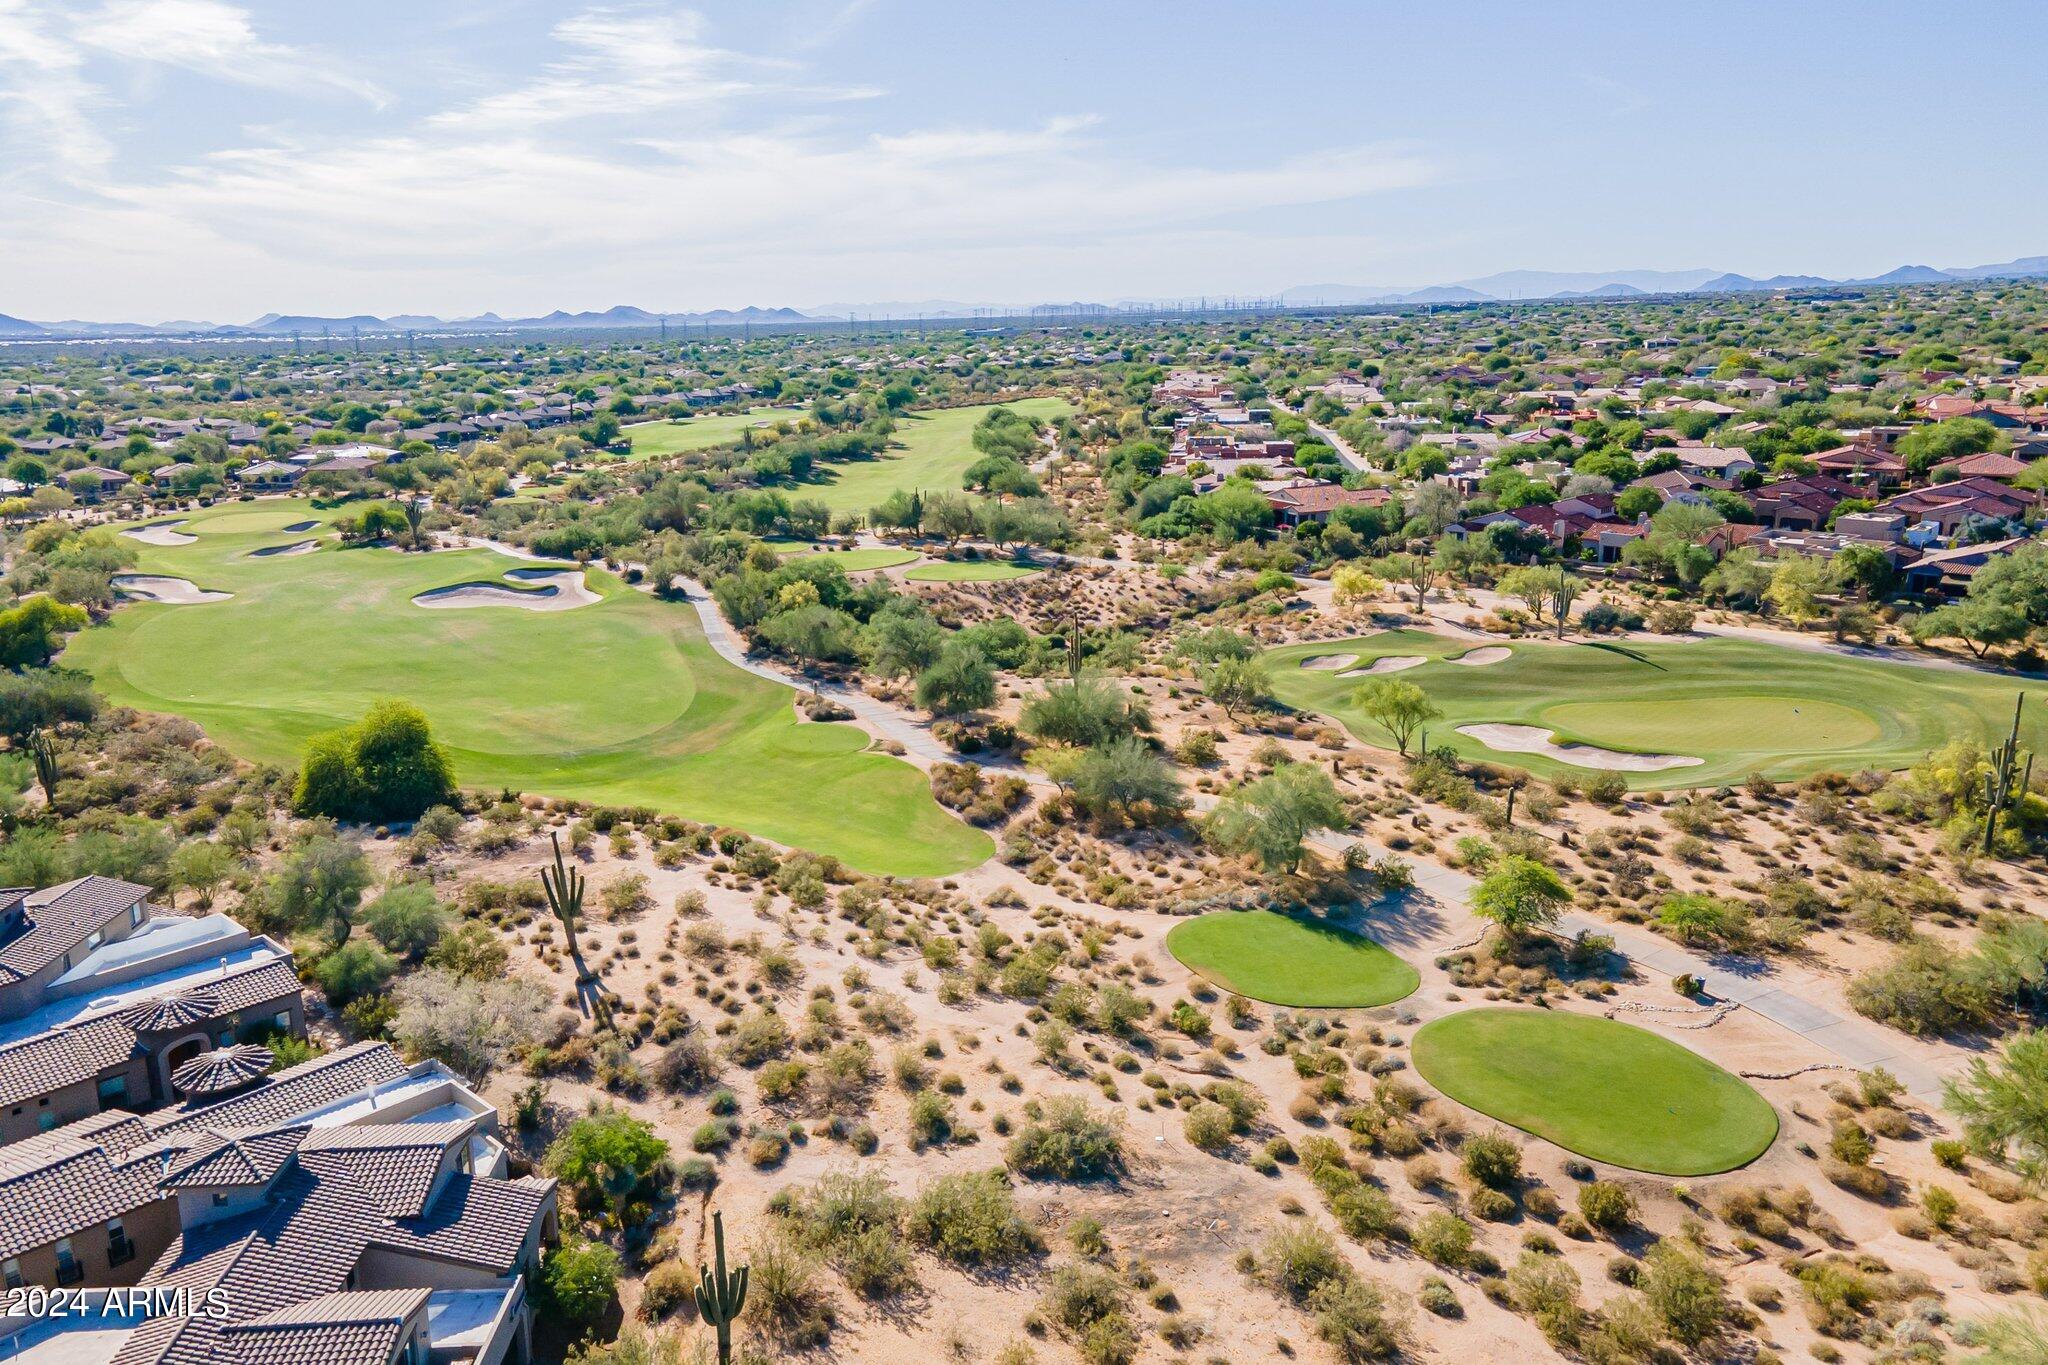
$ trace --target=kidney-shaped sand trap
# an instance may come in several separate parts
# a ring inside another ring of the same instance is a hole
[[[1303,669],[1318,671],[1332,671],[1345,668],[1357,661],[1358,655],[1354,653],[1336,653],[1305,658],[1300,665]]]
[[[181,518],[123,530],[120,535],[151,545],[167,547],[188,545],[195,543],[197,536],[173,529],[185,523]]]
[[[485,581],[472,581],[421,593],[412,599],[414,605],[431,609],[507,606],[536,611],[561,611],[594,603],[602,599],[585,586],[583,570],[541,569],[513,569],[502,576],[519,586]]]
[[[132,574],[115,574],[112,579],[113,585],[122,595],[144,601],[172,604],[199,604],[226,600],[232,597],[231,593],[201,589],[185,578]]]
[[[316,520],[305,520],[290,524],[282,528],[286,533],[301,533],[311,531],[320,527],[321,523]]]
[[[1449,660],[1450,663],[1468,666],[1485,666],[1499,663],[1510,657],[1511,652],[1507,647],[1489,646],[1474,649]]]
[[[1376,660],[1366,667],[1350,669],[1338,673],[1338,677],[1351,677],[1392,673],[1419,666],[1429,661],[1426,656],[1387,656]]]
[[[1501,752],[1540,754],[1574,766],[1615,771],[1650,772],[1701,765],[1704,759],[1689,756],[1619,752],[1585,744],[1554,742],[1552,730],[1532,726],[1494,723],[1459,726],[1457,731]]]
[[[314,552],[319,548],[321,542],[317,539],[309,539],[278,546],[263,547],[250,552],[250,558],[290,557]]]

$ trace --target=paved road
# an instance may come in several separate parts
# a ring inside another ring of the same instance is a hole
[[[1702,979],[1707,999],[1737,1004],[1807,1040],[1844,1064],[1862,1069],[1883,1065],[1918,1099],[1931,1105],[1941,1099],[1943,1072],[1916,1055],[1903,1036],[1864,1020],[1842,1016],[1799,993],[1808,982],[1798,974],[1753,959],[1704,957],[1661,937],[1620,923],[1571,912],[1561,917],[1557,929],[1568,936],[1587,931],[1611,936],[1617,952],[1652,976],[1674,977],[1686,972]],[[1393,921],[1374,925],[1375,935],[1417,941],[1438,936],[1417,923],[1402,925],[1397,916],[1430,917],[1452,909],[1464,911],[1475,934],[1484,926],[1469,910],[1476,880],[1463,872],[1354,834],[1323,834],[1310,841],[1336,856],[1355,844],[1373,858],[1398,858],[1410,866],[1420,898],[1403,906]],[[901,743],[911,756],[926,763],[959,761],[958,756],[935,738],[924,723],[858,690],[827,682],[814,689],[847,708],[870,731]],[[745,646],[701,583],[686,578],[681,581],[714,650],[732,664],[769,681],[810,690],[807,683],[779,668],[750,658]],[[985,766],[1015,772],[1040,788],[1053,785],[1040,773],[1009,761],[975,756]],[[1195,793],[1197,810],[1211,808],[1215,798]]]

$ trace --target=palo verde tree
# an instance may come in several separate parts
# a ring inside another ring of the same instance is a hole
[[[1420,687],[1405,680],[1392,678],[1375,678],[1362,685],[1355,696],[1357,704],[1364,715],[1387,731],[1395,739],[1399,753],[1405,756],[1409,740],[1420,727],[1443,714]]]

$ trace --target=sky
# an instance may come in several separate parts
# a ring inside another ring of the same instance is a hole
[[[261,313],[517,315],[633,304],[662,311],[940,300],[995,304],[1270,293],[1301,285],[1418,286],[1513,270],[1703,269],[1857,277],[1912,263],[1962,267],[2048,251],[2048,85],[2002,54],[2048,52],[2048,4],[1903,0],[1560,4],[1166,0],[715,0],[588,5],[510,0],[0,0],[0,314],[46,320],[244,322]]]

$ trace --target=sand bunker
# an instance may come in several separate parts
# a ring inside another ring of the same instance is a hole
[[[115,574],[112,579],[113,585],[122,595],[145,601],[173,604],[198,604],[228,600],[233,594],[200,589],[186,579],[171,577],[131,574]]]
[[[1701,758],[1677,755],[1626,753],[1578,743],[1559,744],[1552,739],[1553,731],[1539,727],[1510,724],[1476,724],[1456,727],[1459,733],[1478,740],[1489,747],[1502,752],[1540,754],[1574,766],[1597,769],[1630,772],[1652,772],[1699,765],[1705,761]]]
[[[1340,653],[1304,659],[1300,666],[1304,669],[1322,671],[1342,669],[1356,662],[1358,656],[1353,653]]]
[[[1426,656],[1388,656],[1376,660],[1365,668],[1349,669],[1339,673],[1338,677],[1352,677],[1392,673],[1419,666],[1429,661]]]
[[[197,537],[191,534],[171,529],[184,523],[184,519],[173,519],[121,531],[121,535],[153,546],[168,547],[188,545],[196,542]]]
[[[287,525],[282,530],[287,533],[302,533],[317,529],[321,524],[316,520],[306,520]]]
[[[514,569],[503,576],[525,586],[509,587],[501,583],[474,581],[421,593],[412,599],[415,605],[431,609],[507,606],[536,611],[567,610],[597,602],[601,598],[585,586],[583,570],[535,569]]]
[[[1511,651],[1505,647],[1492,646],[1475,649],[1447,661],[1451,663],[1468,666],[1485,666],[1498,663],[1510,657]]]
[[[263,558],[293,556],[314,552],[319,548],[321,542],[317,539],[309,539],[285,545],[259,548],[251,552],[251,557]]]

